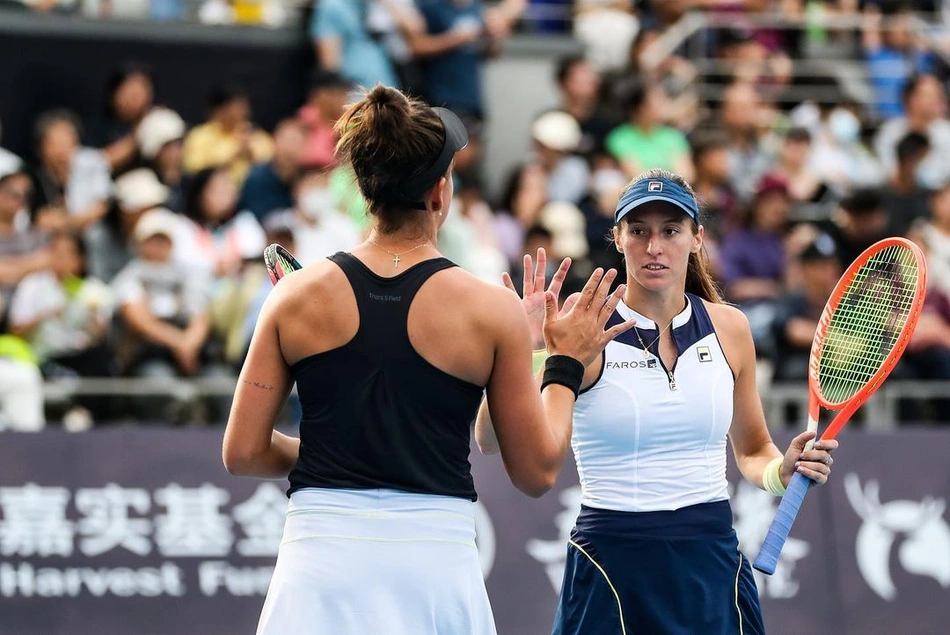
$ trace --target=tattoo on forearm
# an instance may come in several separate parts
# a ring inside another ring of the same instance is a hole
[[[243,383],[259,388],[263,390],[272,391],[274,388],[274,386],[268,385],[254,381],[244,380]]]

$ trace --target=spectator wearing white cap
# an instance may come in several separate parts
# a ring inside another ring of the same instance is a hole
[[[89,254],[88,259],[89,270],[94,277],[110,282],[116,275],[134,256],[133,242],[131,238],[134,227],[143,214],[152,209],[165,206],[169,193],[168,188],[162,184],[150,168],[139,168],[122,174],[114,183],[114,192],[116,214],[110,216],[106,225],[107,238],[103,243],[105,247]]]
[[[182,179],[183,175],[182,162],[182,150],[186,127],[184,120],[175,111],[165,108],[154,108],[142,120],[136,130],[136,138],[142,158],[154,170],[162,184],[169,189],[165,207],[176,212],[182,211],[183,202]]]
[[[586,161],[572,153],[576,151],[582,139],[582,132],[580,126],[574,117],[563,111],[554,110],[542,114],[533,122],[531,130],[535,148],[535,159],[546,175],[548,201],[579,203],[587,193],[590,174]]]
[[[173,212],[159,208],[147,212],[137,223],[133,232],[137,255],[120,273],[112,283],[117,309],[124,330],[117,357],[122,371],[128,374],[152,377],[196,374],[200,370],[201,352],[209,333],[207,288],[204,276],[197,276],[184,265],[176,262],[172,255],[180,220]]]

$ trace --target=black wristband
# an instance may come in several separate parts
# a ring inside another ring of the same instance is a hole
[[[565,355],[554,355],[547,358],[541,386],[542,391],[548,384],[556,384],[564,386],[573,391],[576,400],[579,394],[585,371],[584,365],[576,359]]]

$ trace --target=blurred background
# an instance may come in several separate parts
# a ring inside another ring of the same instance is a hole
[[[44,432],[0,437],[0,557],[63,557],[79,555],[80,516],[109,499],[108,514],[146,514],[168,501],[167,478],[218,483],[191,500],[210,505],[257,491],[228,482],[216,457],[230,396],[269,284],[260,255],[268,242],[281,242],[306,264],[359,243],[368,225],[352,174],[335,160],[333,124],[361,85],[392,84],[461,115],[472,141],[456,162],[456,199],[438,242],[445,255],[484,280],[498,281],[505,270],[519,280],[522,254],[546,247],[552,270],[565,255],[575,260],[565,293],[575,290],[595,266],[624,266],[607,239],[619,191],[637,173],[660,166],[689,178],[704,207],[708,254],[726,298],[750,317],[759,360],[759,384],[770,427],[779,434],[804,422],[806,359],[819,314],[840,273],[863,249],[884,236],[908,236],[926,251],[930,270],[928,304],[908,351],[890,379],[851,423],[862,444],[919,466],[929,477],[894,494],[918,501],[890,514],[896,537],[940,518],[923,550],[934,571],[901,550],[901,563],[932,596],[945,598],[950,584],[950,537],[940,500],[950,488],[950,473],[937,457],[950,446],[950,317],[950,4],[942,0],[255,0],[0,0],[0,431]],[[50,520],[10,511],[23,498],[71,523],[68,543],[20,543]],[[877,486],[860,485],[839,493],[844,506],[865,520],[886,507]],[[0,595],[23,598],[23,579],[15,559],[0,564]],[[857,559],[866,587],[879,600],[895,588]],[[62,469],[40,477],[32,461],[60,447]],[[0,632],[79,632],[28,621],[6,628],[0,618]],[[278,528],[284,499],[264,493]],[[292,396],[281,423],[292,432],[298,412]],[[794,598],[792,574],[775,597]],[[123,443],[144,449],[145,457],[127,456]],[[144,625],[96,632],[151,632]],[[187,459],[194,443],[213,454]],[[772,518],[768,500],[752,517]]]

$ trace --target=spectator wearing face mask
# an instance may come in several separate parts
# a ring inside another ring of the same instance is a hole
[[[342,213],[334,206],[327,173],[323,171],[310,171],[301,176],[295,188],[295,202],[293,209],[274,215],[279,221],[292,228],[297,259],[305,266],[338,252],[350,249],[361,241],[361,235],[357,226],[349,217]]]
[[[285,119],[278,124],[274,131],[274,155],[269,162],[256,164],[250,171],[243,185],[238,205],[238,209],[250,211],[261,223],[272,211],[287,209],[293,205],[292,194],[292,187],[300,172],[301,160],[305,147],[305,138],[303,126],[295,119]]]
[[[815,132],[813,150],[811,154],[810,165],[813,172],[822,175],[823,179],[837,195],[842,196],[854,189],[879,184],[883,178],[883,168],[875,155],[864,143],[861,138],[861,121],[849,105],[837,105],[824,110]]]

